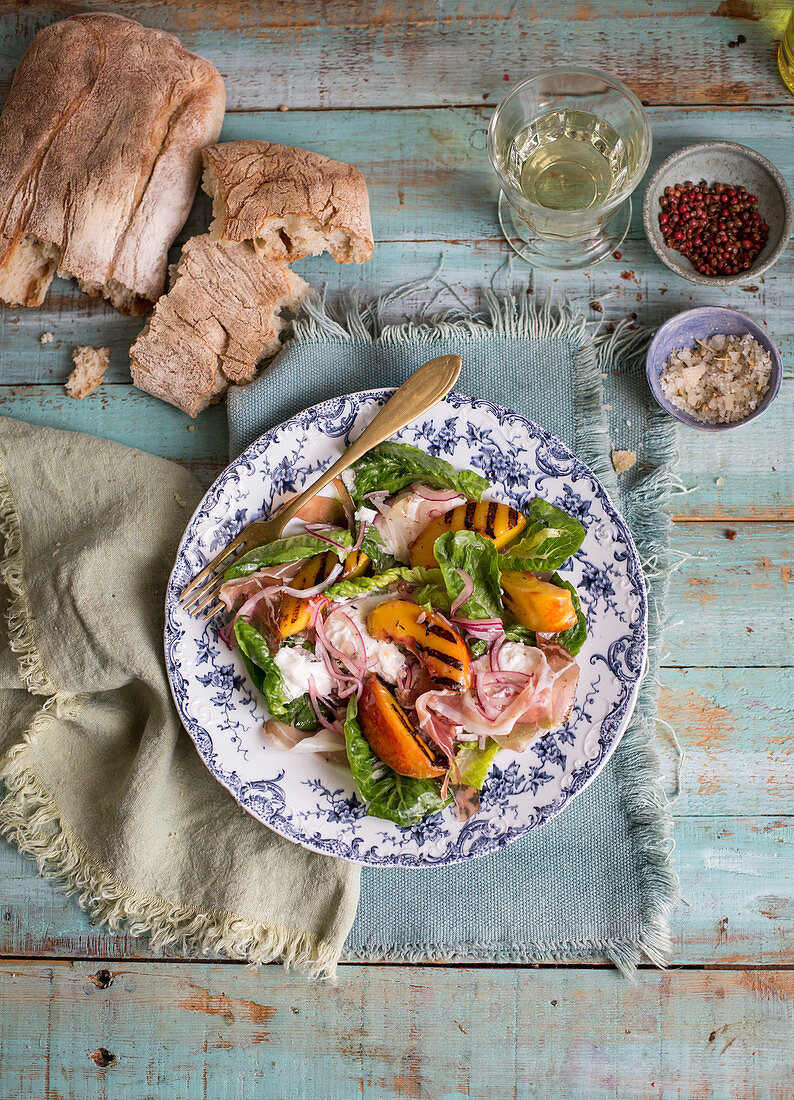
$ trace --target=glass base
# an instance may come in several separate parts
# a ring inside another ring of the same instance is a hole
[[[580,269],[589,267],[605,259],[623,243],[631,223],[632,205],[630,198],[605,222],[600,225],[590,236],[580,238],[553,240],[533,235],[530,227],[517,221],[512,208],[502,191],[500,195],[498,209],[500,225],[507,241],[518,255],[534,266],[551,269]]]

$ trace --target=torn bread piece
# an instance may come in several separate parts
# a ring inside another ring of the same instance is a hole
[[[65,387],[68,394],[72,397],[82,399],[99,387],[104,380],[104,376],[109,366],[109,347],[97,348],[87,346],[79,346],[72,349],[72,357],[74,364],[74,368],[66,382]]]
[[[209,231],[213,239],[252,241],[258,251],[270,258],[288,262],[327,251],[340,263],[369,261],[374,249],[367,186],[361,172],[349,165],[303,149],[256,140],[241,140],[207,147],[203,153],[205,167],[202,186],[213,199],[213,221]]]
[[[614,469],[618,472],[624,472],[636,465],[637,459],[636,452],[629,450],[612,450],[611,457]]]
[[[189,213],[201,171],[201,148],[218,139],[225,106],[225,85],[213,65],[185,48],[176,37],[115,14],[81,14],[49,25],[35,35],[19,65],[0,120],[0,300],[17,305],[40,306],[54,274],[74,277],[90,296],[103,295],[124,313],[145,313],[164,290],[167,268],[167,251]]]
[[[258,360],[272,355],[280,348],[279,334],[285,323],[279,314],[282,310],[297,310],[310,287],[285,265],[260,257],[249,242],[215,242],[205,235],[193,238],[184,245],[171,288],[158,302],[152,316],[130,351],[131,368],[134,385],[173,404],[193,417],[220,398],[231,384],[242,384],[253,380]]]

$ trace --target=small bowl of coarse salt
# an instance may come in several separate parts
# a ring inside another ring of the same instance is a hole
[[[646,363],[648,381],[654,396],[664,410],[687,426],[706,431],[720,431],[746,424],[761,414],[777,396],[782,378],[782,363],[778,349],[759,325],[742,313],[723,307],[700,307],[677,314],[660,327],[649,346]]]

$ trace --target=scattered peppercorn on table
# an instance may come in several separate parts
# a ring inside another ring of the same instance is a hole
[[[791,1090],[794,909],[792,898],[792,690],[794,401],[792,397],[794,250],[763,276],[726,290],[683,282],[656,260],[641,230],[638,190],[630,234],[615,256],[592,270],[567,274],[534,272],[512,257],[496,219],[496,189],[484,147],[491,109],[510,86],[548,63],[578,62],[614,73],[646,103],[654,135],[653,170],[674,148],[716,137],[750,144],[794,183],[793,100],[777,73],[774,47],[789,14],[787,4],[670,3],[485,4],[478,0],[424,0],[394,5],[271,0],[255,5],[225,0],[200,8],[180,0],[166,5],[119,2],[112,10],[173,33],[220,69],[229,95],[222,140],[257,137],[312,149],[358,165],[369,183],[376,247],[369,265],[338,267],[328,255],[312,262],[312,282],[367,298],[443,267],[441,286],[415,291],[400,310],[475,301],[478,287],[527,288],[538,300],[563,295],[596,318],[631,315],[650,326],[693,304],[733,305],[762,323],[781,349],[787,374],[777,402],[759,422],[716,437],[681,428],[673,545],[683,562],[672,583],[660,716],[677,731],[685,755],[675,803],[675,859],[685,902],[673,916],[674,947],[668,972],[642,966],[634,986],[606,966],[344,965],[335,985],[305,982],[272,965],[256,973],[239,964],[150,951],[146,941],[101,930],[8,844],[0,843],[0,1091],[5,1100],[33,1097],[217,1098],[380,1097],[783,1097]],[[128,354],[142,323],[56,279],[41,309],[3,308],[0,353],[2,414],[104,436],[184,463],[207,484],[227,462],[225,409],[213,406],[196,421],[131,387]],[[0,9],[2,95],[34,31],[60,16],[54,7],[35,1]],[[83,401],[63,391],[75,345],[110,347],[105,385]],[[179,242],[206,226],[209,205],[199,197]]]

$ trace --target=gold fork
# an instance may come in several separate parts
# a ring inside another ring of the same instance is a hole
[[[308,501],[368,451],[391,436],[434,405],[449,392],[459,377],[463,360],[457,355],[445,355],[433,359],[417,369],[395,392],[360,435],[337,460],[307,488],[295,497],[272,518],[251,523],[242,531],[205,567],[187,584],[180,597],[180,601],[193,617],[211,605],[203,618],[207,620],[215,616],[223,605],[216,597],[222,582],[221,565],[226,569],[242,554],[280,538],[286,525]]]

